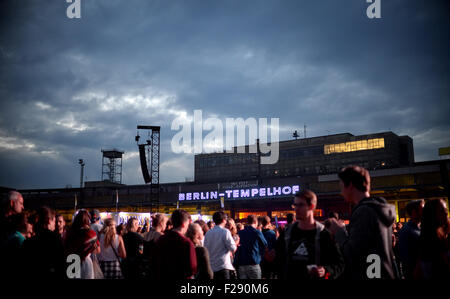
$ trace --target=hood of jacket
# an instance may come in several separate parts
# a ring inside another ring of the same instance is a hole
[[[396,218],[396,216],[395,207],[387,202],[384,198],[380,197],[372,197],[368,198],[363,198],[355,208],[356,209],[361,206],[366,206],[370,207],[376,211],[378,216],[381,222],[382,223],[387,227],[391,226],[394,222]]]

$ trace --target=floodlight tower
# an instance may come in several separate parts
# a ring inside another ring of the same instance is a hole
[[[104,150],[102,149],[103,156],[102,161],[102,180],[110,181],[111,182],[121,184],[122,180],[122,157],[125,151],[120,151],[116,149]]]
[[[83,159],[79,159],[79,160],[78,164],[79,163],[81,167],[80,172],[80,188],[83,188],[83,176],[85,163],[84,163]]]

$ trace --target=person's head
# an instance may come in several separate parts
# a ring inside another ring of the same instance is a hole
[[[293,223],[294,221],[294,214],[292,213],[288,213],[286,216],[286,220],[288,225]]]
[[[212,229],[215,225],[214,221],[209,221],[207,224],[209,229]]]
[[[65,226],[65,221],[63,215],[57,214],[55,218],[56,218],[56,231],[60,234],[62,234],[64,232]]]
[[[43,207],[39,208],[37,212],[37,221],[36,226],[40,229],[47,229],[51,231],[55,231],[55,211],[48,207]]]
[[[227,218],[227,222],[225,226],[229,231],[230,229],[231,234],[233,235],[237,234],[237,230],[236,225],[234,219],[230,218]]]
[[[137,232],[139,227],[138,219],[134,217],[132,217],[128,219],[127,226],[126,225],[127,232]]]
[[[247,224],[252,227],[257,228],[258,224],[258,217],[255,215],[249,215],[247,218]]]
[[[261,230],[262,228],[262,218],[263,220],[264,216],[258,216],[257,219],[258,223],[257,224],[257,229]]]
[[[205,221],[200,219],[199,220],[195,220],[197,221],[193,222],[199,224],[203,231],[203,234],[207,234],[206,233],[209,229],[209,228]]]
[[[158,214],[153,215],[152,218],[152,225],[154,229],[161,232],[165,231],[168,219],[164,214],[156,213]]]
[[[406,211],[409,216],[411,219],[411,221],[417,224],[419,224],[421,221],[423,208],[425,203],[423,199],[420,199],[409,202],[406,206]]]
[[[190,239],[196,246],[201,246],[204,236],[203,231],[200,225],[196,223],[192,223],[190,224],[189,225],[186,233],[186,237]]]
[[[317,205],[317,197],[315,193],[310,190],[305,189],[305,190],[296,193],[294,197],[294,202],[292,206],[295,209],[296,217],[299,221],[306,220],[309,218],[314,217],[314,211]]]
[[[213,220],[216,226],[217,225],[225,226],[227,218],[227,216],[225,212],[222,211],[218,211],[213,214]]]
[[[115,239],[116,233],[116,224],[115,220],[111,218],[107,218],[106,220],[105,218],[104,224],[102,228],[101,233],[105,235],[104,243],[105,247],[106,248],[112,244]]]
[[[441,239],[445,239],[450,229],[450,221],[448,217],[448,208],[445,201],[442,199],[434,199],[426,202],[423,209],[422,216],[422,220],[421,229],[424,234],[429,234],[432,238],[432,236],[436,236]]]
[[[20,192],[14,191],[10,191],[7,196],[8,197],[6,210],[7,216],[14,214],[18,214],[23,212],[24,208],[24,201],[22,196]]]
[[[270,228],[271,222],[271,220],[269,216],[266,216],[262,217],[261,221],[262,227],[266,229],[269,228]]]
[[[179,231],[183,234],[185,234],[191,221],[191,217],[189,213],[186,211],[181,209],[177,209],[172,213],[171,218],[173,224],[173,228]]]
[[[24,213],[17,213],[19,214],[14,214],[10,216],[12,228],[16,231],[20,232],[24,237],[27,237],[29,228],[28,218],[26,214]]]
[[[236,224],[236,227],[237,231],[240,231],[244,229],[244,225],[243,224],[239,222],[239,223]]]
[[[96,209],[92,210],[91,210],[90,214],[91,218],[91,222],[94,223],[96,223],[100,221],[100,212]]]
[[[166,226],[166,230],[164,231],[169,231],[173,229],[173,224],[171,219],[169,218],[167,221]]]
[[[123,236],[125,232],[126,229],[124,224],[121,224],[116,226],[116,230],[117,234]]]
[[[89,228],[90,226],[91,218],[90,220],[90,215],[88,211],[84,209],[82,209],[78,211],[74,218],[71,228],[73,230],[79,230],[85,228]]]
[[[370,196],[370,184],[371,182],[369,172],[365,168],[358,166],[349,166],[342,169],[338,174],[340,180],[339,185],[340,185],[341,193],[345,200],[352,203],[357,204],[362,198]]]

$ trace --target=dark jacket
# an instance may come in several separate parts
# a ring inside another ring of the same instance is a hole
[[[263,235],[262,232],[249,225],[242,230],[238,232],[240,240],[240,245],[236,251],[235,260],[235,264],[238,266],[251,265],[255,265],[260,264],[261,260],[265,253],[265,249],[268,245],[266,240]]]
[[[399,251],[399,257],[402,264],[402,268],[404,275],[406,279],[413,279],[413,272],[416,265],[417,260],[419,256],[420,236],[420,229],[417,224],[413,223],[410,219],[402,228],[399,233],[398,247]]]
[[[23,257],[23,276],[27,279],[43,279],[47,280],[56,279],[62,279],[67,278],[66,273],[66,263],[63,244],[59,235],[55,232],[45,229],[36,230],[36,235],[33,237],[24,241],[22,249]]]
[[[324,227],[324,225],[316,221],[316,230],[313,244],[313,252],[310,253],[313,260],[316,265],[325,267],[328,278],[333,279],[339,278],[345,267],[345,263],[342,255],[336,243],[332,239],[330,234]],[[310,277],[307,273],[306,264],[304,269],[295,268],[291,262],[292,256],[289,255],[289,248],[291,245],[291,235],[293,230],[298,226],[298,222],[295,222],[287,228],[283,235],[283,243],[280,242],[283,254],[284,273],[282,273],[282,278],[287,279],[295,279],[300,277],[302,278],[309,279]]]
[[[345,277],[355,279],[368,279],[367,270],[371,263],[367,261],[368,255],[375,254],[380,257],[381,267],[381,278],[386,279],[391,279],[398,278],[398,274],[396,270],[392,245],[392,225],[395,220],[395,207],[387,203],[384,198],[371,197],[362,199],[353,209],[347,230],[342,229],[336,233],[335,238],[340,247],[346,263]]]

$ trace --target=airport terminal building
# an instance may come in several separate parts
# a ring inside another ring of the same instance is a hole
[[[411,200],[421,198],[444,198],[448,200],[449,192],[449,175],[450,159],[415,163],[412,138],[405,136],[399,136],[391,132],[355,136],[348,133],[284,141],[279,143],[280,154],[278,163],[270,165],[263,165],[258,162],[261,156],[257,153],[223,153],[201,154],[195,156],[194,182],[167,183],[159,185],[159,195],[156,199],[150,192],[150,185],[124,185],[107,182],[86,182],[85,188],[19,190],[24,196],[26,206],[31,209],[41,205],[47,205],[69,216],[74,212],[76,199],[77,208],[95,208],[107,212],[121,211],[134,212],[160,212],[169,214],[179,206],[194,215],[211,215],[221,207],[233,218],[237,220],[245,219],[249,214],[267,215],[283,223],[287,213],[293,213],[291,206],[293,195],[299,190],[310,189],[318,194],[318,205],[315,215],[320,219],[324,219],[330,211],[338,212],[344,220],[349,218],[351,211],[350,205],[345,203],[340,193],[337,173],[342,167],[350,165],[360,165],[368,169],[372,178],[372,195],[384,197],[397,208],[397,221],[405,221],[407,217],[404,207]]]

